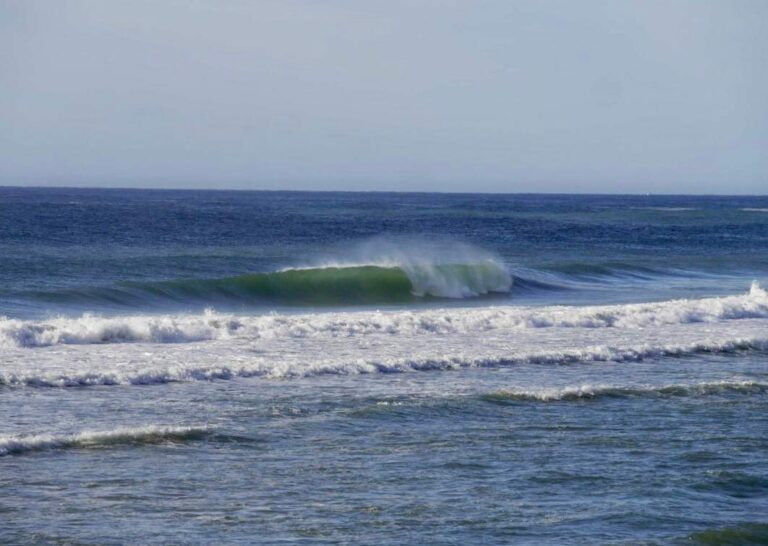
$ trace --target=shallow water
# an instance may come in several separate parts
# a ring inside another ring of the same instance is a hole
[[[768,285],[768,214],[767,198],[321,194],[0,189],[0,313],[0,539],[17,544],[487,543],[492,544],[764,544],[768,526],[768,294],[760,287]],[[239,275],[274,275],[310,267],[331,279],[312,288],[345,297],[310,301],[253,291],[209,290],[159,292],[152,287],[178,281],[217,285]],[[349,280],[328,268],[353,267],[398,268],[414,288],[405,301],[367,301],[370,278],[353,280],[363,297],[348,297]],[[452,266],[492,263],[512,282],[461,272]]]

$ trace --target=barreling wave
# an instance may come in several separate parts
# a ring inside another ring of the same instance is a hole
[[[177,443],[201,439],[211,432],[207,427],[193,426],[180,427],[151,425],[143,427],[131,428],[119,428],[111,431],[91,432],[83,432],[59,435],[52,434],[30,435],[8,435],[0,436],[0,456],[9,455],[15,455],[38,451],[69,448],[82,449],[132,445],[143,445],[165,443]]]
[[[126,343],[140,342],[159,343],[183,343],[236,338],[269,339],[364,336],[377,334],[390,335],[415,335],[476,333],[480,335],[492,332],[545,328],[635,328],[732,320],[768,318],[768,292],[753,282],[749,292],[743,295],[689,300],[671,300],[651,303],[576,307],[571,306],[466,308],[431,309],[415,311],[355,312],[247,316],[223,314],[210,311],[201,314],[149,315],[106,317],[87,315],[76,318],[56,318],[39,321],[0,318],[0,347],[30,348],[57,345]]]
[[[169,302],[182,303],[268,303],[290,305],[400,304],[414,302],[426,298],[468,298],[508,292],[512,284],[512,277],[504,266],[492,260],[473,263],[425,264],[397,266],[367,265],[334,266],[285,270],[265,273],[257,273],[218,279],[186,279],[151,282],[124,282],[111,287],[100,287],[54,292],[36,293],[35,298],[54,303],[92,303],[136,307],[158,305]]]
[[[653,386],[648,385],[630,386],[595,385],[580,385],[572,387],[554,388],[527,390],[504,390],[486,395],[483,398],[489,401],[502,403],[510,401],[537,401],[541,402],[586,400],[608,398],[647,398],[692,397],[715,395],[738,394],[763,394],[768,392],[768,382],[746,380],[730,380],[685,384]]]

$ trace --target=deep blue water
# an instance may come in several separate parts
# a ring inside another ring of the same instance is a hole
[[[496,253],[514,274],[567,286],[572,282],[592,282],[602,289],[609,281],[666,277],[682,273],[685,278],[712,275],[747,278],[768,273],[768,197],[751,197],[511,195],[177,191],[4,188],[0,190],[0,247],[3,257],[0,274],[2,300],[20,302],[48,312],[50,305],[35,306],[37,300],[55,300],[55,291],[107,288],[121,282],[219,278],[321,263],[324,259],[356,257],[354,247],[364,247],[366,260],[389,255],[393,246],[403,245],[407,253],[419,255],[429,245],[462,242]]]
[[[422,194],[0,188],[0,537],[10,544],[751,544],[768,544],[768,292],[768,197]]]

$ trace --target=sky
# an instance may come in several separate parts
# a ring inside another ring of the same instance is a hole
[[[333,190],[768,194],[768,1],[762,0],[475,0],[124,0],[0,0],[0,185]]]

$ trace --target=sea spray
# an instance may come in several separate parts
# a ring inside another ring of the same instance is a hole
[[[411,283],[410,292],[417,296],[430,296],[448,298],[466,298],[496,292],[508,292],[513,284],[513,279],[500,257],[491,251],[466,243],[439,239],[427,240],[414,237],[404,238],[376,237],[356,244],[346,248],[330,251],[330,255],[319,259],[315,267],[324,268],[328,267],[341,268],[365,266],[375,266],[402,271]]]

